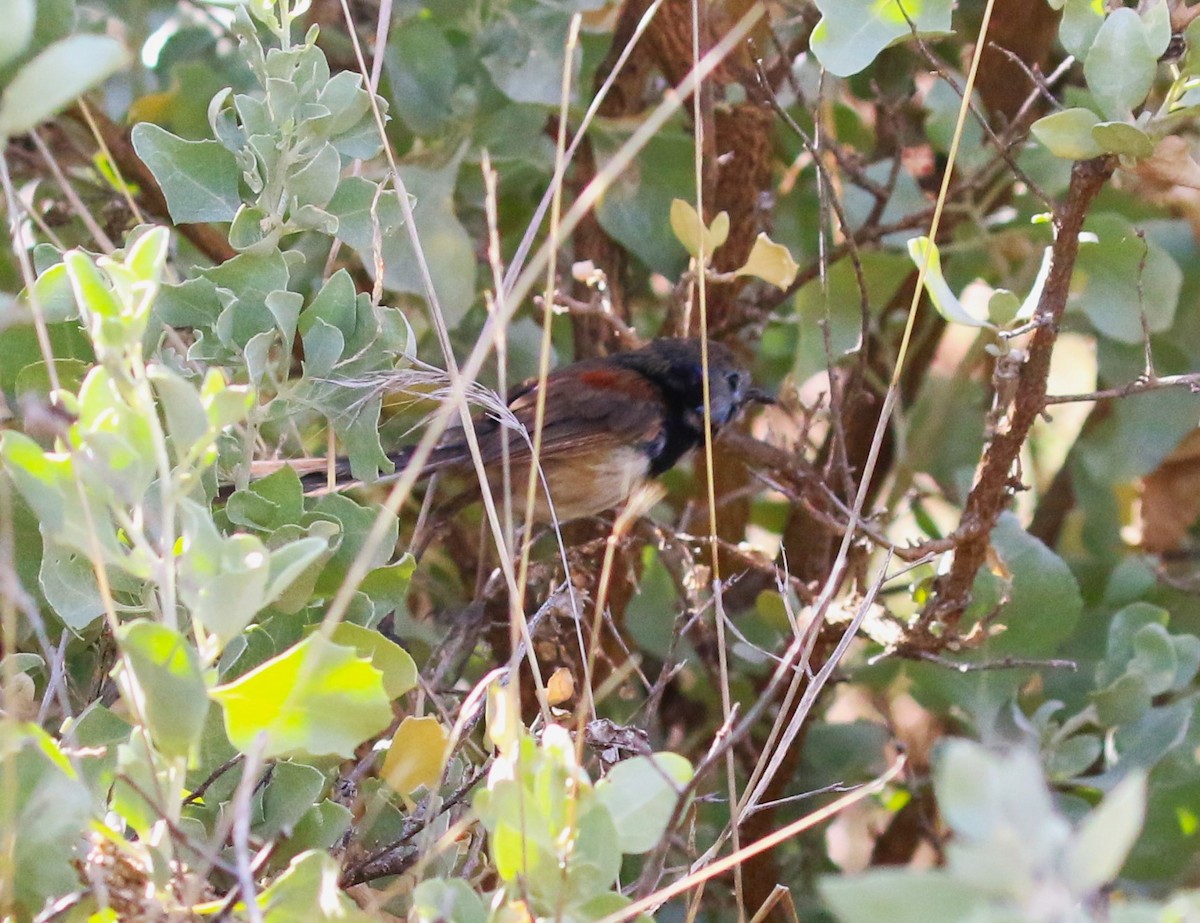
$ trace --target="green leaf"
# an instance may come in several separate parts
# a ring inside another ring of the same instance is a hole
[[[376,568],[367,574],[359,588],[370,598],[381,618],[386,612],[400,609],[404,607],[416,563],[412,555],[407,554],[398,561]]]
[[[349,809],[342,805],[326,799],[311,807],[295,825],[288,841],[282,846],[281,851],[288,850],[299,852],[308,849],[326,850],[342,839],[355,819]]]
[[[1166,629],[1160,625],[1152,624],[1144,627],[1136,633],[1134,640],[1134,655],[1128,665],[1128,671],[1141,677],[1146,684],[1149,693],[1153,696],[1161,694],[1171,689],[1174,683],[1178,665],[1174,644]]]
[[[210,432],[203,404],[194,386],[175,371],[157,362],[146,367],[147,376],[153,385],[163,410],[167,425],[167,429],[177,465],[198,447]],[[213,448],[211,454],[199,453],[199,460],[205,466],[215,461],[215,444],[211,438],[205,443]]]
[[[940,315],[949,322],[974,327],[992,327],[991,322],[985,318],[978,318],[969,313],[949,287],[942,272],[938,247],[926,237],[922,236],[911,239],[908,243],[908,251],[914,265],[920,269],[927,264],[924,280],[924,285],[932,303]]]
[[[1178,635],[1170,636],[1175,652],[1177,667],[1177,671],[1170,688],[1176,690],[1182,689],[1188,686],[1200,668],[1200,638],[1189,634]]]
[[[692,179],[686,170],[679,169],[679,164],[692,162],[694,147],[690,134],[659,132],[636,156],[632,164],[618,175],[597,205],[596,216],[604,231],[622,244],[650,269],[675,279],[688,263],[686,253],[664,219],[669,214],[673,199],[689,200],[695,197]],[[597,168],[602,169],[628,139],[628,134],[611,128],[594,135]]]
[[[1083,600],[1079,585],[1067,563],[1049,547],[1022,528],[1016,515],[1004,513],[992,535],[995,550],[1011,576],[1008,604],[997,618],[1005,630],[989,643],[988,655],[1049,656],[1074,631],[1083,609]]]
[[[1096,36],[1084,62],[1084,71],[1088,86],[1101,110],[1110,120],[1127,121],[1132,119],[1133,109],[1144,101],[1152,86],[1157,70],[1157,56],[1151,47],[1145,26],[1133,8],[1119,7],[1108,15]]]
[[[1097,711],[1097,720],[1102,726],[1110,727],[1132,723],[1142,717],[1151,708],[1152,698],[1144,680],[1140,676],[1133,674],[1126,674],[1107,686],[1092,693],[1090,697]]]
[[[48,323],[56,323],[78,319],[79,313],[78,308],[65,265],[60,261],[39,274],[33,288],[33,297],[28,300],[39,305]]]
[[[87,34],[77,34],[53,43],[21,68],[0,96],[0,139],[26,133],[55,114],[79,96],[127,65],[130,57],[121,43],[107,36]],[[10,27],[6,19],[5,30]]]
[[[332,636],[334,642],[354,649],[359,656],[367,658],[382,675],[385,692],[393,700],[405,694],[416,686],[418,675],[414,661],[409,653],[378,631],[368,629],[344,621],[336,627]]]
[[[225,512],[231,522],[237,525],[269,532],[297,521],[303,513],[303,492],[301,483],[295,469],[284,464],[275,472],[250,482],[246,489],[235,492],[226,503]]]
[[[293,828],[312,807],[326,784],[324,775],[315,767],[290,761],[282,761],[275,764],[271,772],[270,781],[262,795],[262,821],[255,826],[255,834],[266,839],[291,835]]]
[[[816,4],[822,15],[811,36],[810,47],[823,66],[836,76],[847,77],[866,69],[883,49],[894,43],[909,38],[915,30],[922,34],[948,32],[951,26],[952,0],[903,0],[903,8],[900,0],[817,0]]]
[[[0,816],[6,817],[6,830],[20,833],[8,838],[7,855],[6,892],[15,902],[18,918],[31,919],[42,910],[47,899],[60,897],[78,887],[78,877],[71,861],[92,817],[93,799],[53,740],[38,727],[7,720],[0,728],[0,750],[7,768],[9,783],[0,788]]]
[[[1098,736],[1091,734],[1078,734],[1063,741],[1058,747],[1047,754],[1047,776],[1055,781],[1069,781],[1080,775],[1093,766],[1103,751],[1102,741]]]
[[[362,506],[348,497],[338,494],[326,494],[318,499],[309,514],[313,517],[323,519],[339,524],[341,531],[334,555],[323,569],[315,591],[322,593],[335,593],[346,574],[362,550],[379,511],[377,506]],[[376,550],[369,563],[372,569],[387,564],[398,535],[399,520],[391,515],[388,529],[381,544]]]
[[[101,557],[106,563],[119,564],[131,573],[143,577],[149,577],[149,563],[135,550],[129,550],[118,541],[114,531],[101,524],[107,523],[107,514],[102,503],[90,490],[79,491],[74,457],[60,453],[44,453],[35,441],[12,430],[0,433],[0,458],[24,499],[34,511],[45,535],[87,555],[93,554],[93,543],[98,544]],[[90,521],[98,525],[94,535],[80,528],[79,524]]]
[[[361,910],[343,893],[339,885],[340,870],[337,862],[325,852],[311,851],[295,857],[285,872],[279,876],[257,897],[266,923],[370,923],[374,918]]]
[[[1102,121],[1093,111],[1083,108],[1070,108],[1038,119],[1031,127],[1032,134],[1057,157],[1072,160],[1083,160],[1098,156],[1104,152],[1091,130]]]
[[[473,303],[475,296],[475,252],[471,239],[457,216],[454,203],[454,190],[461,159],[456,158],[439,170],[407,165],[399,170],[413,203],[414,220],[438,299],[450,328],[456,327]],[[385,285],[395,291],[415,294],[424,297],[426,293],[419,262],[403,224],[402,213],[395,193],[389,192],[376,198],[376,184],[361,178],[351,177],[342,181],[327,210],[339,219],[337,235],[359,253],[368,271],[375,272],[374,237],[377,226],[382,249]]]
[[[8,0],[5,11],[5,29],[0,32],[0,66],[4,66],[24,52],[32,40],[36,15],[36,3],[32,0]]]
[[[323,208],[331,199],[338,187],[341,170],[341,159],[333,144],[326,142],[314,156],[289,176],[286,187],[289,194],[294,198],[292,209],[306,205],[311,205]]]
[[[834,355],[859,349],[862,331],[862,297],[853,261],[844,257],[830,267],[824,280],[814,279],[802,286],[795,296],[795,312],[799,330],[799,343],[795,351],[794,375],[800,382],[827,369],[826,335]],[[912,262],[900,253],[870,251],[861,253],[860,263],[868,286],[868,311],[883,310],[912,271]]]
[[[1166,610],[1158,606],[1139,601],[1124,607],[1113,615],[1109,624],[1106,645],[1105,659],[1097,673],[1098,679],[1103,683],[1117,678],[1126,672],[1128,664],[1135,654],[1135,640],[1140,632],[1148,626],[1158,626],[1165,629],[1170,617]]]
[[[1129,123],[1117,121],[1118,122],[1104,122],[1094,125],[1092,129],[1092,137],[1103,151],[1140,160],[1151,156],[1154,152],[1154,141],[1144,131]]]
[[[1073,893],[1082,897],[1099,889],[1117,876],[1140,832],[1145,818],[1147,780],[1144,772],[1134,771],[1122,780],[1085,819],[1074,835],[1067,854],[1067,875]]]
[[[820,882],[821,895],[842,923],[948,923],[973,919],[972,914],[984,901],[985,897],[969,884],[957,881],[941,870],[913,871],[895,869],[873,871],[863,875],[824,876]]]
[[[218,533],[207,508],[188,500],[182,500],[180,507],[183,524],[183,553],[180,560],[179,595],[194,618],[226,643],[244,629],[267,602],[267,590],[270,577],[270,559],[264,543],[255,536],[239,533],[225,538]]]
[[[1151,52],[1156,58],[1161,57],[1167,50],[1170,44],[1172,29],[1169,4],[1163,0],[1148,0],[1148,3],[1142,5],[1140,13]]]
[[[220,432],[244,420],[254,403],[254,395],[249,387],[229,384],[222,370],[210,367],[206,372],[200,388],[201,405],[210,427],[215,431]]]
[[[469,883],[459,878],[446,879],[428,879],[420,883],[413,892],[411,911],[417,923],[487,923],[488,915],[482,900]]]
[[[1059,39],[1067,52],[1080,60],[1084,59],[1104,21],[1106,12],[1103,0],[1066,0],[1059,28]]]
[[[609,811],[618,832],[621,851],[625,853],[646,853],[659,842],[674,811],[681,791],[693,775],[692,765],[684,758],[674,753],[664,752],[648,756],[638,756],[619,762],[595,787],[596,798]]]
[[[121,674],[123,693],[134,706],[134,713],[143,716],[156,747],[168,756],[187,756],[199,741],[209,706],[197,651],[182,635],[167,626],[143,619],[121,626],[117,632],[117,640],[132,675]]]
[[[386,727],[393,717],[380,672],[353,650],[328,641],[316,633],[238,679],[211,690],[211,697],[223,706],[227,733],[232,743],[245,753],[255,747],[260,734],[264,736],[266,758],[300,752],[314,755],[333,754],[349,759],[358,745]]]
[[[179,223],[218,221],[232,221],[241,203],[237,181],[240,171],[233,155],[216,141],[186,141],[151,123],[142,123],[134,127],[130,137],[137,153],[154,175],[164,193],[172,219]]]
[[[268,234],[268,229],[274,222],[261,207],[244,203],[237,209],[228,232],[229,244],[239,252],[256,252],[276,244],[279,238],[279,231],[276,227],[273,234]]]
[[[444,28],[434,23],[415,18],[405,23],[405,28],[397,30],[388,43],[385,58],[385,70],[391,88],[395,114],[417,135],[431,135],[454,116],[455,104],[453,96],[458,77],[455,51],[447,39]]]
[[[688,201],[677,198],[672,201],[669,216],[671,228],[676,237],[694,259],[699,259],[702,250],[707,262],[715,251],[727,240],[729,228],[729,214],[723,211],[715,217],[709,226],[705,227],[695,208]]]
[[[39,574],[39,586],[47,602],[67,627],[78,634],[105,613],[105,603],[97,582],[94,568],[86,555],[77,548],[69,547],[53,540],[46,540],[44,545]]]
[[[995,289],[989,299],[987,309],[988,317],[991,323],[999,327],[1004,327],[1012,323],[1018,316],[1022,307],[1022,302],[1014,293],[1006,289]]]
[[[270,556],[270,578],[264,593],[264,604],[272,603],[281,597],[309,568],[329,551],[330,543],[325,537],[315,536],[298,539],[271,551]],[[315,573],[311,579],[315,580]]]
[[[532,882],[533,887],[542,892],[545,904],[550,907],[559,906],[567,901],[584,902],[611,891],[621,868],[621,850],[617,831],[609,812],[591,798],[584,800],[578,819],[574,846],[567,869],[566,881],[551,869],[543,878]]]
[[[1086,226],[1098,236],[1098,242],[1080,246],[1072,287],[1071,308],[1081,308],[1098,333],[1121,343],[1141,345],[1143,338],[1141,313],[1144,308],[1146,322],[1151,332],[1156,333],[1169,329],[1173,323],[1183,282],[1183,272],[1167,251],[1152,238],[1139,236],[1135,228],[1122,215],[1095,215]]]
[[[569,29],[570,13],[565,5],[533,4],[523,8],[521,17],[506,16],[492,18],[485,38],[483,64],[499,90],[515,102],[557,107],[562,93],[564,45]],[[580,62],[576,55],[571,62],[573,77],[578,78]]]

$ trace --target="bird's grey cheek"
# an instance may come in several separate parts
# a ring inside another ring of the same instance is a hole
[[[711,405],[711,417],[712,421],[715,426],[722,426],[729,422],[733,414],[733,405],[723,397],[714,396]],[[703,421],[703,407],[697,409],[697,416],[699,420]]]

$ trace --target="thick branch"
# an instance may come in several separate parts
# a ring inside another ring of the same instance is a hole
[[[1065,202],[1056,215],[1056,238],[1053,246],[1051,268],[1034,317],[1037,327],[1029,345],[1028,358],[1022,368],[1007,427],[1003,427],[988,446],[974,487],[969,495],[958,532],[963,536],[955,551],[952,569],[937,581],[934,599],[925,611],[910,643],[918,648],[933,640],[932,627],[941,622],[945,637],[952,637],[970,598],[970,591],[976,574],[985,561],[992,528],[1008,505],[1014,486],[1015,465],[1033,424],[1046,407],[1046,392],[1051,356],[1065,308],[1078,250],[1078,237],[1090,204],[1114,172],[1116,162],[1110,157],[1075,163]]]

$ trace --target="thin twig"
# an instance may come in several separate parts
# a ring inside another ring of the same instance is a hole
[[[1132,395],[1173,388],[1187,387],[1194,392],[1200,392],[1200,373],[1186,373],[1177,375],[1161,376],[1151,378],[1139,378],[1121,386],[1077,394],[1049,395],[1042,401],[1046,405],[1097,401],[1102,399],[1123,398]]]
[[[1034,659],[1014,657],[1006,657],[994,660],[975,662],[961,662],[952,660],[930,651],[911,651],[911,657],[937,664],[960,673],[964,673],[1014,669],[1064,669],[1077,673],[1078,663],[1068,659]]]
[[[265,747],[265,736],[261,736],[245,755],[244,770],[233,795],[230,808],[234,816],[232,839],[237,879],[247,914],[252,923],[263,923],[262,911],[258,904],[249,850],[249,843],[251,812],[251,798],[256,786],[256,777],[261,764],[263,751]]]

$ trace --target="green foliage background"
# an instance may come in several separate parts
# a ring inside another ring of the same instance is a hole
[[[706,58],[704,93],[671,92],[693,64],[689,5],[576,0],[370,4],[340,4],[10,1],[0,42],[0,132],[10,249],[0,260],[0,912],[15,919],[622,920],[639,915],[873,921],[1162,921],[1200,918],[1200,788],[1193,432],[1200,361],[1195,139],[1200,26],[1183,3],[996,2],[824,0],[785,7],[706,3],[700,46],[746,31],[723,63]],[[517,572],[518,545],[498,550],[470,511],[416,563],[411,485],[308,497],[287,465],[266,476],[253,461],[339,451],[364,482],[391,472],[387,453],[415,430],[428,446],[459,412],[539,368],[655,335],[699,332],[698,276],[705,275],[706,335],[730,342],[779,401],[718,442],[719,553],[711,551],[702,462],[675,471],[647,516],[578,525],[536,544],[523,609],[492,570]],[[1050,346],[1050,401],[998,482],[994,520],[964,519],[1022,399],[1044,401],[1032,368],[1040,337]],[[1002,45],[1026,16],[1045,23],[1043,48],[983,58],[977,103],[960,124],[965,69],[985,22]],[[983,529],[990,553],[956,598],[951,563]],[[561,186],[567,233],[552,238],[544,210]],[[1053,232],[1086,212],[1077,257]],[[556,247],[555,311],[535,301]],[[994,93],[1004,65],[1021,92],[1010,109]],[[867,449],[882,406],[892,412],[873,462]],[[911,342],[904,331],[910,299],[927,290]],[[930,245],[934,203],[948,170],[946,210]],[[597,116],[588,106],[611,72],[617,87]],[[641,57],[620,70],[651,6]]]

